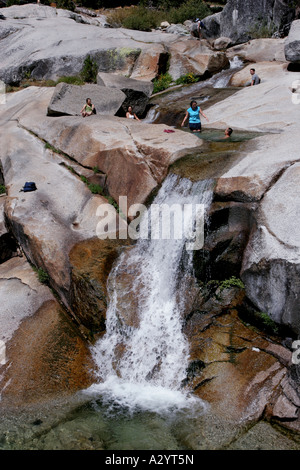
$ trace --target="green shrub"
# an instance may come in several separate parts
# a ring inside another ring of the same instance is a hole
[[[130,8],[122,8],[114,10],[107,16],[107,20],[112,26],[117,27],[123,26],[125,28],[144,31],[149,31],[158,27],[162,21],[167,21],[170,23],[184,23],[185,20],[192,19],[196,17],[203,18],[211,14],[210,8],[201,0],[188,0],[186,3],[181,0],[165,0],[158,2],[150,2],[146,0],[140,2],[139,6],[134,6]]]
[[[49,275],[48,274],[44,269],[40,267],[41,268],[37,268],[34,266],[32,266],[34,271],[37,273],[38,278],[40,282],[44,284],[48,284],[50,279]]]
[[[175,83],[178,84],[190,84],[195,83],[200,80],[198,79],[200,78],[196,77],[193,73],[189,73],[185,75],[184,75],[177,79]]]
[[[160,75],[157,79],[156,78],[153,82],[153,93],[157,93],[166,89],[170,86],[173,81],[173,80],[170,74],[168,73]]]
[[[258,19],[256,23],[249,29],[248,33],[251,37],[253,39],[265,38],[269,38],[273,36],[273,34],[277,31],[277,27],[272,22],[268,24],[265,19]]]
[[[98,68],[97,63],[92,59],[90,55],[87,55],[86,59],[84,61],[82,69],[80,73],[80,75],[81,79],[85,82],[91,83],[95,83],[97,82],[97,78]]]
[[[211,14],[209,7],[201,0],[189,0],[182,4],[177,8],[172,8],[168,11],[167,16],[167,21],[170,23],[183,23],[187,20],[191,20],[197,18],[197,17],[202,19]]]
[[[93,194],[98,194],[103,195],[103,188],[98,184],[93,183],[89,183],[88,186],[88,187]]]
[[[6,188],[4,184],[0,184],[0,194],[5,194],[6,192]]]
[[[238,288],[244,289],[245,287],[241,279],[237,278],[234,276],[231,277],[231,278],[221,281],[220,280],[219,287],[221,291],[222,291],[227,288],[236,287],[240,287]]]
[[[74,2],[71,0],[56,0],[56,4],[57,8],[62,9],[66,9],[70,11],[74,11],[76,6]]]
[[[131,14],[127,16],[123,19],[122,26],[129,29],[144,31],[150,31],[158,27],[163,20],[164,16],[159,10],[154,10],[139,6],[131,10]]]
[[[84,85],[85,83],[85,82],[81,76],[77,75],[73,76],[63,76],[58,79],[56,83],[57,84],[62,82],[65,83],[75,85]]]

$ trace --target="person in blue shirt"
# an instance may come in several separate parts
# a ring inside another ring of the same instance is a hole
[[[197,104],[195,100],[191,101],[190,106],[187,110],[181,125],[182,128],[184,125],[186,120],[189,118],[189,127],[192,132],[201,132],[201,123],[200,114],[208,120],[208,119],[201,109]]]

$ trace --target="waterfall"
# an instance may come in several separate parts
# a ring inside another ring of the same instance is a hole
[[[230,65],[229,69],[223,71],[216,74],[209,80],[211,85],[215,88],[226,88],[228,85],[233,74],[243,67],[243,61],[239,59],[239,57],[238,56],[234,56],[231,60],[229,60]]]
[[[182,217],[174,217],[172,224],[173,230],[169,239],[158,237],[140,238],[134,246],[123,252],[112,269],[108,281],[109,302],[107,311],[106,334],[93,346],[93,355],[98,368],[98,376],[99,382],[90,388],[90,392],[104,395],[122,406],[160,411],[171,407],[186,408],[188,404],[195,403],[196,398],[188,396],[181,386],[186,374],[189,358],[189,348],[188,343],[182,332],[182,313],[194,282],[192,262],[192,250],[186,249],[188,240],[188,231],[194,227],[196,220],[196,211],[190,211]],[[185,207],[209,207],[212,197],[212,181],[195,182],[170,174],[164,182],[151,207],[180,207],[182,212]],[[164,221],[161,211],[156,211],[155,218],[151,218],[148,233]],[[176,236],[183,226],[182,237]]]

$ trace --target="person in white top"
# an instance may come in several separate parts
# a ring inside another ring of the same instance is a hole
[[[140,120],[133,111],[131,106],[129,106],[126,113],[126,118],[132,119],[136,119],[136,120],[140,121]]]

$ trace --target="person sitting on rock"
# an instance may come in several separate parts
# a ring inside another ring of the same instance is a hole
[[[251,86],[259,84],[261,81],[257,74],[255,73],[255,69],[253,68],[250,69],[251,80],[250,80],[246,82],[245,86]]]
[[[193,100],[192,102],[191,100],[190,106],[187,110],[181,125],[181,127],[183,127],[188,117],[189,117],[189,127],[192,132],[201,132],[201,125],[200,114],[205,117],[208,122],[208,119],[201,109],[197,104],[197,102]]]
[[[134,114],[131,106],[129,106],[126,113],[126,118],[131,119],[135,119],[139,121],[140,121],[140,120],[135,113]]]
[[[81,111],[81,115],[84,117],[89,116],[93,114],[95,109],[94,105],[92,103],[90,98],[88,98],[86,99],[86,103],[83,107]]]

